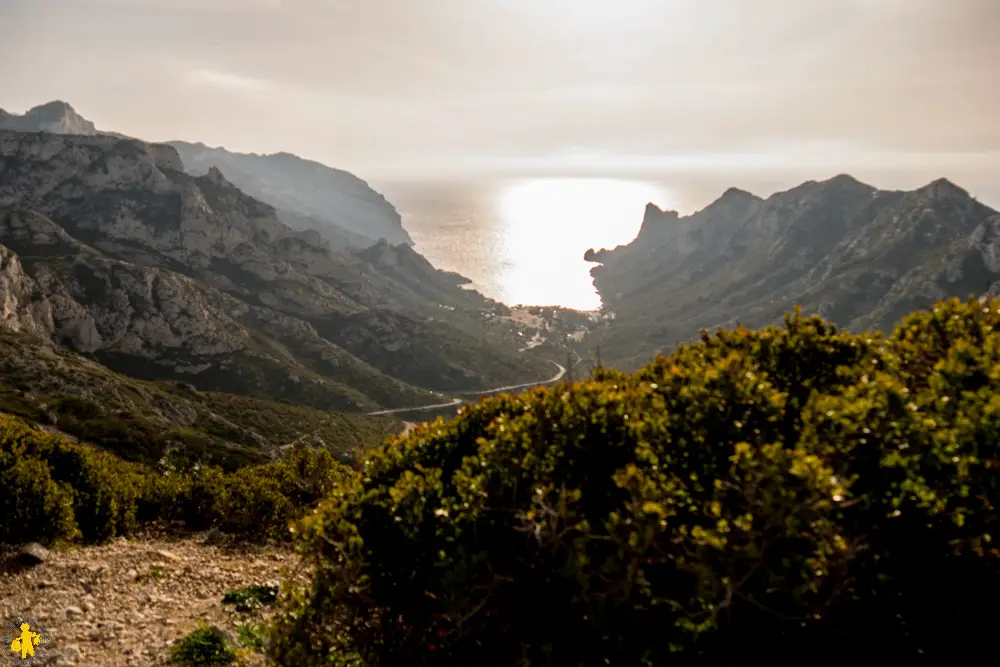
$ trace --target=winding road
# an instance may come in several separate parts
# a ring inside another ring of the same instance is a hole
[[[477,396],[504,392],[519,389],[524,389],[554,383],[560,380],[567,372],[565,367],[555,361],[549,361],[558,368],[558,373],[548,380],[518,384],[477,391],[451,392],[463,396]],[[399,414],[410,412],[426,411],[436,409],[460,405],[465,401],[461,398],[455,396],[452,401],[430,405],[383,410],[367,413],[370,417],[376,415]]]

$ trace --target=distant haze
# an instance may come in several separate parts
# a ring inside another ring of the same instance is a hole
[[[881,187],[913,187],[945,175],[996,205],[1000,202],[1000,2],[993,0],[239,0],[1,0],[0,5],[0,106],[15,113],[51,99],[65,99],[97,126],[152,140],[184,139],[253,152],[289,151],[375,179],[393,181],[587,175],[655,180],[694,179],[715,184],[792,186],[799,181],[848,171]]]

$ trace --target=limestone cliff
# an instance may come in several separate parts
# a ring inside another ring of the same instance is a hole
[[[5,246],[0,245],[0,328],[16,332],[47,336],[54,331],[51,307],[47,299],[39,293],[38,287],[34,280],[25,273],[19,258]]]
[[[30,132],[46,132],[60,134],[72,134],[93,135],[98,133],[93,123],[82,117],[68,104],[62,101],[54,101],[31,108],[23,115],[12,114],[0,109],[0,129],[16,130]]]

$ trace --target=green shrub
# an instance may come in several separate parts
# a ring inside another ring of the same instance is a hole
[[[68,530],[65,518],[57,519],[52,515],[47,523],[41,521],[35,530],[50,537],[78,534],[89,540],[99,540],[118,534],[126,534],[134,530],[136,503],[142,487],[142,479],[132,467],[111,455],[71,443],[65,440],[31,428],[13,417],[0,414],[0,451],[4,452],[0,467],[1,474],[10,479],[11,488],[29,481],[41,507],[63,506],[69,498],[74,530]],[[59,516],[65,516],[65,510],[58,509]],[[51,500],[43,503],[42,496]]]
[[[1000,441],[1000,304],[950,303],[911,318],[892,336],[846,334],[818,318],[788,317],[784,328],[722,332],[659,359],[632,376],[600,369],[590,381],[488,399],[463,409],[456,420],[428,423],[368,454],[361,478],[345,480],[303,525],[302,550],[315,566],[310,587],[289,597],[277,625],[271,656],[281,665],[360,664],[381,667],[401,665],[660,665],[677,652],[722,660],[789,659],[821,651],[825,658],[921,654],[949,659],[999,644],[986,612],[1000,591],[996,534],[997,448]]]
[[[72,488],[74,500],[74,513],[84,538],[90,541],[100,541],[119,535],[130,535],[136,531],[138,502],[146,487],[147,480],[141,469],[118,458],[111,454],[60,440],[52,439],[52,449],[40,451],[52,467],[54,478]]]
[[[265,644],[267,628],[264,624],[248,621],[237,626],[236,633],[238,640],[243,647],[255,652],[262,652]]]
[[[230,472],[185,461],[161,471],[123,460],[110,453],[32,428],[13,416],[0,414],[0,480],[4,490],[0,507],[11,521],[0,528],[0,542],[82,538],[91,542],[134,533],[141,524],[164,520],[180,521],[189,530],[201,530],[213,527],[249,539],[289,538],[289,525],[318,503],[340,478],[355,474],[327,451],[301,447],[288,450],[283,458]]]
[[[262,537],[284,538],[288,536],[289,525],[298,515],[301,509],[286,494],[290,493],[291,479],[288,470],[280,463],[242,468],[228,476],[225,485],[226,491],[220,496],[222,502],[216,524],[223,531],[241,535],[258,535]]]
[[[11,452],[1,452],[0,458],[0,544],[21,543],[35,541],[47,543],[62,539],[67,540],[77,537],[79,533],[73,512],[72,491],[52,480],[48,466],[38,459],[24,458],[11,461],[6,460]]]
[[[155,503],[162,515],[182,521],[191,529],[198,530],[215,527],[225,532],[253,539],[288,539],[290,525],[321,500],[340,479],[355,474],[327,451],[302,447],[288,450],[284,457],[270,463],[245,467],[228,474],[216,468],[200,467],[171,476],[169,482],[159,482],[160,500]]]
[[[228,489],[226,473],[216,468],[201,467],[183,474],[172,489],[177,496],[167,499],[172,505],[171,518],[181,521],[191,530],[205,530],[218,523],[221,511],[226,506]]]
[[[213,626],[203,625],[187,635],[171,648],[171,661],[192,665],[221,665],[232,664],[238,656],[235,650],[228,642],[222,631]]]
[[[328,450],[297,446],[286,450],[280,464],[287,470],[287,477],[289,484],[287,491],[294,500],[296,505],[302,507],[314,505],[327,496],[348,476],[352,476],[353,472],[333,453]]]
[[[234,605],[236,610],[242,612],[250,611],[265,606],[273,604],[277,599],[278,591],[277,587],[266,585],[254,585],[238,588],[228,592],[223,598],[223,604]]]

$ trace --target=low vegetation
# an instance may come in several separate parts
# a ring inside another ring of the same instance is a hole
[[[270,651],[280,665],[623,665],[665,665],[675,653],[729,661],[789,659],[820,653],[829,659],[881,656],[950,658],[998,645],[989,609],[1000,592],[1000,551],[996,548],[1000,414],[1000,303],[950,302],[911,316],[892,336],[847,334],[818,318],[788,317],[783,329],[720,331],[628,375],[601,369],[590,380],[492,398],[464,408],[457,420],[430,422],[368,454],[362,473],[341,486],[303,523],[302,550],[315,567],[311,586],[287,596]]]
[[[277,600],[278,590],[276,586],[262,585],[251,585],[232,590],[224,596],[222,602],[227,605],[233,605],[238,612],[246,612],[273,604]]]
[[[243,647],[251,651],[258,653],[263,651],[266,639],[266,624],[251,621],[247,621],[237,626],[236,633],[237,639]]]
[[[171,657],[174,662],[184,665],[231,665],[238,657],[236,650],[229,644],[226,637],[222,631],[215,627],[207,625],[203,625],[186,636],[172,648]]]
[[[367,452],[355,471],[326,450],[295,446],[277,460],[230,471],[180,460],[155,469],[35,429],[13,416],[0,416],[0,541],[102,540],[161,518],[253,537],[285,537],[290,523],[312,575],[307,586],[256,586],[230,591],[225,602],[252,610],[279,598],[272,628],[246,628],[238,640],[283,666],[397,667],[661,665],[680,657],[731,663],[790,660],[821,653],[825,661],[878,657],[950,660],[1000,647],[991,608],[1000,593],[997,498],[1000,478],[1000,302],[951,301],[911,316],[892,335],[847,333],[816,317],[789,315],[783,327],[716,332],[629,375],[601,367],[587,380],[491,398],[463,407],[456,419],[428,422]],[[204,628],[192,647],[215,642]]]
[[[341,460],[347,460],[352,450],[372,446],[401,429],[400,422],[389,417],[373,417],[335,412],[229,394],[199,391],[184,383],[142,381],[116,373],[84,357],[21,334],[0,331],[0,410],[43,425],[48,429],[94,444],[130,461],[154,464],[169,454],[171,459],[206,463],[232,470],[245,465],[264,463],[275,449],[296,442],[333,450]]]
[[[214,528],[250,539],[286,539],[290,523],[329,494],[342,477],[354,474],[328,450],[297,446],[285,450],[280,457],[267,463],[244,467],[231,472],[207,465],[168,462],[159,470],[42,431],[10,415],[0,414],[0,483],[5,491],[0,498],[0,543],[41,542],[82,539],[89,542],[133,534],[140,525],[156,521],[175,521],[192,530]]]

